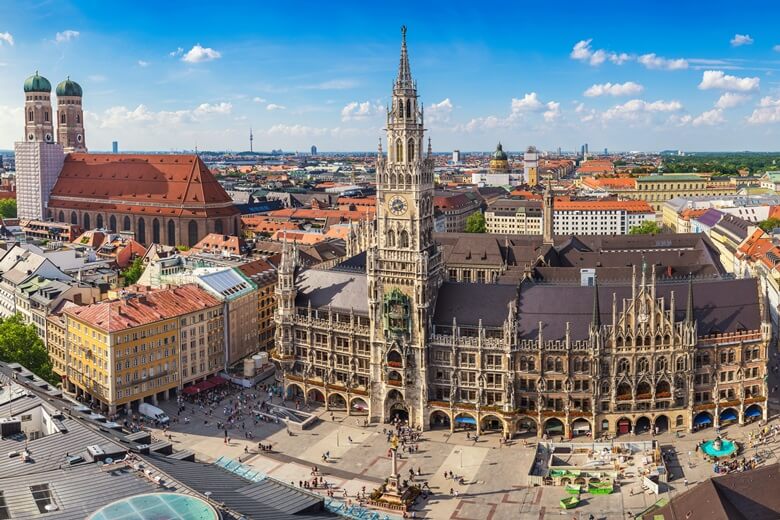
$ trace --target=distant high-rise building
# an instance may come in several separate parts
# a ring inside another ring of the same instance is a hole
[[[581,145],[580,150],[580,155],[583,159],[584,158],[586,153],[586,149],[585,145]]]
[[[461,152],[458,150],[454,150],[452,153],[452,160],[453,164],[460,164],[461,160]]]
[[[118,141],[112,141],[112,153],[117,154],[118,152]]]
[[[318,152],[317,147],[314,145],[312,145],[311,148],[311,154],[312,156],[316,156]]]
[[[589,152],[588,143],[585,143],[584,146],[584,154],[589,154]]]
[[[608,155],[608,148],[605,147],[604,150],[604,155]]]
[[[561,147],[558,147],[557,150],[557,156],[560,157],[562,156],[562,151]]]
[[[253,151],[253,132],[251,126],[250,128],[249,136],[250,148],[250,153],[254,152]]]
[[[48,217],[47,210],[50,194],[62,168],[65,155],[62,144],[55,142],[53,122],[54,118],[51,103],[51,83],[37,73],[24,81],[25,103],[25,132],[24,141],[15,143],[16,181],[17,191],[18,217],[24,219],[44,220]]]

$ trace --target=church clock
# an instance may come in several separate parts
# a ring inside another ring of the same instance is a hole
[[[408,208],[408,205],[406,201],[403,197],[396,195],[391,198],[388,203],[388,209],[393,215],[397,216],[401,216],[405,214]]]

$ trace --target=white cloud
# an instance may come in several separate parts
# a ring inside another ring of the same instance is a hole
[[[573,59],[588,63],[592,66],[598,66],[608,60],[613,63],[620,65],[632,59],[632,56],[626,53],[619,53],[600,49],[594,50],[591,46],[592,39],[588,39],[576,42],[569,56]]]
[[[125,128],[129,126],[154,127],[171,127],[203,121],[215,116],[229,115],[232,110],[232,104],[224,102],[213,104],[203,103],[194,108],[174,111],[163,111],[155,112],[143,104],[139,105],[134,109],[129,109],[123,106],[110,107],[101,113],[94,113],[88,112],[87,115],[101,128]]]
[[[637,61],[648,69],[679,70],[688,68],[689,64],[687,60],[683,59],[670,59],[658,56],[654,53],[651,53],[642,55],[637,58]]]
[[[664,113],[680,111],[683,107],[681,103],[675,100],[669,101],[658,100],[651,102],[639,99],[632,99],[623,104],[617,105],[607,110],[602,114],[602,118],[606,121],[615,119],[638,120],[656,113]]]
[[[737,34],[730,40],[731,46],[735,47],[752,44],[754,42],[753,38],[749,35],[745,34]]]
[[[434,103],[428,106],[426,111],[427,121],[434,124],[448,121],[453,109],[453,104],[449,98],[446,98],[438,103]]]
[[[0,47],[4,42],[12,46],[15,44],[14,39],[12,35],[8,32],[4,32],[0,33]]]
[[[521,112],[538,111],[544,107],[544,104],[539,100],[536,92],[529,93],[526,93],[522,99],[512,98],[511,107],[513,113]]]
[[[741,94],[737,94],[732,92],[726,92],[722,94],[715,104],[715,107],[719,109],[726,109],[733,108],[742,104],[749,99],[749,96]]]
[[[270,135],[277,135],[297,137],[320,136],[325,135],[332,131],[326,128],[319,128],[302,125],[293,125],[279,124],[271,127],[266,131]]]
[[[780,52],[780,45],[774,45],[773,47],[773,51],[778,52]]]
[[[266,107],[267,112],[268,111],[272,111],[285,110],[286,108],[285,106],[273,103],[269,103]]]
[[[561,116],[560,106],[560,102],[548,102],[546,105],[547,110],[543,111],[543,117],[546,122],[551,123],[557,120]]]
[[[629,81],[621,84],[615,83],[594,84],[583,93],[587,97],[595,97],[607,95],[613,96],[634,95],[643,91],[643,86],[631,81]]]
[[[107,80],[108,79],[104,76],[99,74],[94,74],[96,75],[92,75],[88,76],[88,79],[93,82],[103,82]]]
[[[66,30],[61,32],[57,32],[55,36],[55,42],[59,44],[59,43],[63,43],[68,42],[75,39],[79,37],[80,33],[79,31],[71,30]]]
[[[205,47],[202,46],[198,43],[182,56],[182,61],[190,63],[198,63],[212,61],[221,58],[221,53],[211,48]]]
[[[171,57],[175,57],[180,56],[184,53],[184,49],[182,47],[178,47],[176,50],[169,52],[169,56]]]
[[[140,67],[144,68],[149,66],[150,64],[148,61],[140,60],[139,59],[137,63]]]
[[[578,103],[575,109],[575,113],[579,116],[581,122],[589,122],[593,121],[596,117],[596,110],[587,108],[583,103]]]
[[[253,100],[253,102],[258,103],[265,103],[267,100],[264,98],[258,97],[254,97]]]
[[[748,122],[752,124],[763,124],[780,122],[780,99],[777,99],[767,96],[761,99],[758,106],[747,119]]]
[[[756,77],[739,77],[730,75],[726,75],[723,71],[708,70],[703,72],[702,80],[698,87],[700,90],[716,89],[747,92],[757,90],[760,84],[760,78]]]
[[[715,108],[707,111],[692,119],[692,126],[712,126],[724,123],[725,119],[723,118],[722,109]]]
[[[342,121],[363,120],[381,113],[383,108],[380,104],[367,101],[363,102],[351,102],[342,108],[341,115]]]

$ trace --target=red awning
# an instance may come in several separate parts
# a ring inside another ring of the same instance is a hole
[[[199,387],[201,391],[208,390],[215,387],[217,385],[215,385],[208,380],[201,382],[197,385]]]
[[[192,386],[185,387],[181,392],[187,395],[192,395],[200,392],[200,388],[196,385],[190,385]]]
[[[227,383],[227,380],[223,378],[220,376],[214,376],[207,380],[207,381],[211,382],[214,386],[219,386],[223,385]]]

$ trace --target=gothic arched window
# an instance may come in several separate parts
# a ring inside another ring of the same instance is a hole
[[[33,120],[34,122],[34,113],[31,109],[28,113],[28,121],[32,122]]]
[[[176,227],[175,223],[173,219],[168,221],[167,228],[167,241],[169,246],[176,246]]]
[[[65,221],[64,212],[62,211],[60,211],[58,216],[58,220],[59,222],[63,222]]]
[[[411,118],[411,102],[407,102],[406,109],[406,118]]]
[[[195,245],[198,241],[198,229],[197,222],[191,219],[188,224],[188,246],[191,247]]]
[[[618,363],[618,367],[617,368],[618,374],[621,374],[628,373],[629,369],[629,363],[628,359],[624,358],[621,358]]]
[[[676,363],[676,370],[679,371],[683,371],[687,370],[687,362],[685,357],[682,356],[677,358]]]
[[[116,219],[114,215],[111,215],[109,219],[109,228],[112,232],[116,232],[117,230],[117,224]]]
[[[535,358],[531,357],[529,357],[528,360],[528,370],[530,371],[534,371],[535,369]]]
[[[387,234],[387,244],[390,248],[395,246],[395,234],[393,230],[389,230]]]
[[[563,366],[562,359],[559,357],[555,359],[555,371],[561,373],[563,372]]]
[[[76,116],[76,123],[80,123],[80,116],[78,113]]]
[[[66,123],[66,113],[64,112],[61,113],[60,123]]]
[[[71,224],[73,225],[77,225],[78,223],[78,217],[75,211],[72,211],[71,216]]]
[[[86,230],[90,230],[91,228],[90,224],[91,224],[90,220],[90,216],[89,214],[85,214],[84,217],[84,229]]]
[[[131,227],[131,222],[129,218],[129,216],[125,216],[123,220],[123,231],[129,231]]]
[[[656,360],[656,372],[659,372],[666,371],[668,367],[667,359],[663,357]]]
[[[138,222],[136,237],[139,242],[143,244],[147,243],[146,242],[145,237],[145,220],[142,216]]]
[[[396,142],[395,153],[395,161],[399,162],[403,162],[403,144],[401,140],[397,138]]]
[[[548,357],[547,359],[546,357],[546,370],[549,371],[554,371],[554,360],[552,357]]]
[[[103,224],[104,224],[102,215],[98,214],[96,218],[96,228],[101,229],[103,228]]]
[[[159,219],[155,218],[152,223],[152,242],[159,244],[161,243],[160,236],[160,224]]]
[[[399,100],[398,103],[398,109],[399,117],[401,117],[401,119],[404,115],[404,107],[403,100]]]
[[[410,138],[408,142],[408,157],[409,161],[413,161],[415,158],[415,147],[414,140]]]
[[[399,236],[399,246],[403,248],[408,248],[409,246],[409,236],[406,230],[402,230]]]
[[[649,369],[649,363],[648,359],[643,357],[638,360],[637,364],[637,368],[638,372],[647,372]]]

